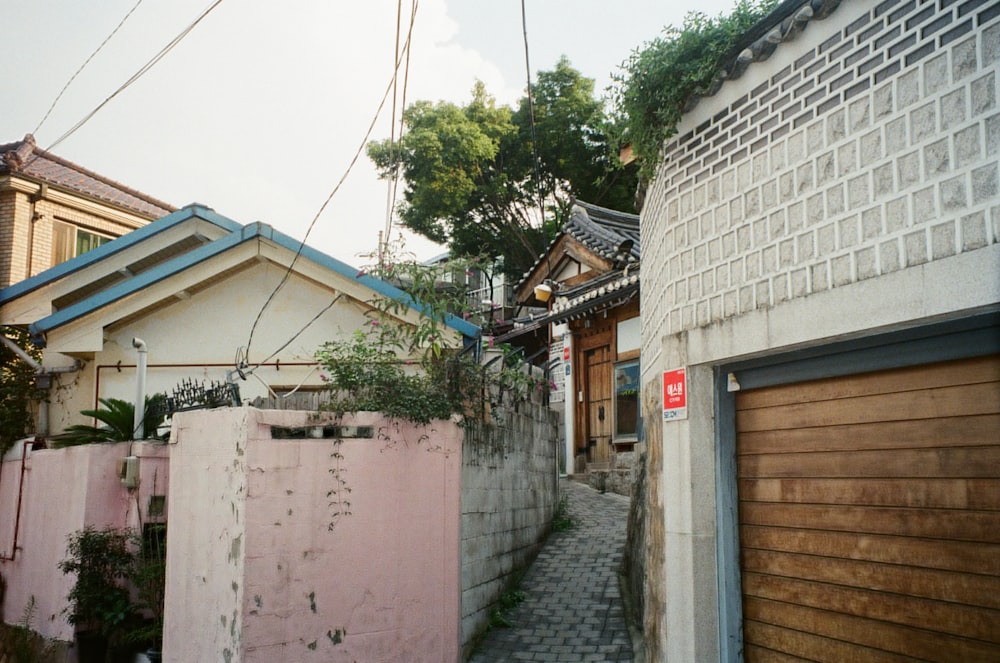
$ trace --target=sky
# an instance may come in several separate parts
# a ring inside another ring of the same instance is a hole
[[[315,218],[307,243],[353,266],[369,265],[381,230],[386,227],[389,188],[363,152],[352,165],[393,75],[398,3],[388,0],[223,0],[147,73],[104,105],[86,124],[52,149],[55,154],[177,207],[197,201],[240,223],[263,221],[301,241]],[[526,25],[522,24],[521,0],[419,0],[412,28],[406,99],[467,103],[475,80],[481,80],[501,104],[514,105],[526,89],[525,32],[533,81],[539,70],[551,70],[562,54],[603,93],[628,55],[694,10],[714,16],[731,8],[733,0],[524,0]],[[0,143],[15,141],[34,131],[39,146],[47,148],[100,104],[217,0],[2,0],[0,22],[4,27],[5,57],[0,59]],[[67,81],[134,7],[132,14],[66,90],[45,122],[35,130]],[[403,249],[422,260],[445,251],[422,238],[406,233]],[[391,135],[393,98],[391,93],[368,140],[382,140]],[[403,39],[409,22],[411,0],[403,0]],[[396,93],[397,118],[403,104],[401,83]],[[321,206],[342,179],[342,184],[320,215]]]

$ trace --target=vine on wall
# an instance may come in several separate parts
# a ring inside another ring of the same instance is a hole
[[[687,104],[694,96],[710,92],[723,67],[734,59],[746,33],[778,4],[778,0],[738,0],[729,14],[710,17],[700,12],[688,12],[680,29],[669,25],[661,36],[634,52],[621,68],[623,73],[615,75],[612,101],[622,133],[621,143],[631,145],[639,160],[642,174],[646,177],[653,175],[663,143],[672,136]]]

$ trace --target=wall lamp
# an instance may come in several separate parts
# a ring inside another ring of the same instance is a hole
[[[548,302],[552,295],[559,287],[558,283],[550,279],[546,279],[540,284],[534,287],[534,295],[537,300],[541,302]]]

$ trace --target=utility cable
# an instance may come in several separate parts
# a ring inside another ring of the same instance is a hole
[[[525,2],[521,0],[522,26],[525,57],[528,107],[532,141],[532,150],[535,180],[543,238],[545,221],[544,198],[542,189],[535,120],[533,95],[529,57],[529,49],[527,33]],[[548,278],[552,279],[552,269],[550,251],[546,248],[545,253],[548,274]]]
[[[384,238],[380,235],[376,253],[378,260],[378,267],[381,271],[384,267],[383,246],[388,245],[395,197],[395,192],[391,182],[387,182],[386,191],[385,228]],[[394,173],[398,172],[398,165],[396,161],[396,132],[395,134],[398,94],[397,90],[398,80],[398,75],[393,77],[393,100],[390,119],[389,160]],[[399,61],[400,53],[399,44],[401,32],[402,0],[397,0],[396,30],[393,57],[393,62]]]
[[[68,88],[83,70],[111,39],[131,16],[141,4],[143,0],[138,0],[135,5],[131,8],[112,31],[101,43],[97,48],[83,63],[70,78],[65,84],[51,104],[47,111],[31,134],[36,135],[42,126],[48,118]]]
[[[138,80],[161,60],[176,46],[210,13],[221,4],[223,0],[215,0],[204,12],[168,43],[108,97],[50,145],[45,151],[50,151],[82,127],[100,111],[106,105],[123,91]]]
[[[393,155],[397,148],[393,147],[390,153],[391,163],[394,163],[393,176],[391,187],[391,205],[388,211],[385,235],[385,241],[389,242],[392,231],[394,208],[398,193],[398,187],[400,176],[400,166],[394,162]],[[402,90],[401,105],[402,110],[399,116],[399,144],[401,148],[405,125],[404,121],[408,84],[410,54],[412,50],[406,48],[406,60],[404,68],[404,77]],[[410,27],[411,31],[416,15],[418,0],[412,0],[411,5]],[[395,105],[394,103],[393,118],[393,126],[395,123]],[[392,133],[395,133],[393,128]]]
[[[312,219],[300,244],[282,279],[268,297],[256,317],[250,331],[244,353],[244,363],[248,363],[254,334],[257,327],[264,313],[270,305],[274,298],[288,280],[297,261],[306,245],[307,240],[318,220],[354,168],[370,137],[392,91],[399,68],[402,62],[402,58],[398,58],[396,62],[392,77],[387,85],[384,93],[366,132],[345,171]],[[404,47],[404,51],[409,48],[412,35],[413,22],[411,22]]]
[[[521,0],[522,26],[525,57],[529,118],[531,131],[533,160],[536,188],[539,199],[539,206],[543,225],[544,223],[544,202],[541,184],[541,179],[537,143],[533,95],[526,21],[525,1]]]

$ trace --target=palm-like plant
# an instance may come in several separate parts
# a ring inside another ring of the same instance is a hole
[[[129,441],[135,439],[134,420],[134,405],[129,402],[112,398],[103,398],[98,401],[104,407],[94,410],[83,410],[80,414],[97,420],[103,424],[99,426],[80,424],[67,427],[61,434],[53,438],[53,444],[57,447],[74,446],[84,444],[120,441]],[[143,426],[147,438],[155,438],[155,432],[164,419],[164,415],[160,414],[154,405],[166,397],[162,394],[156,394],[146,398]]]

